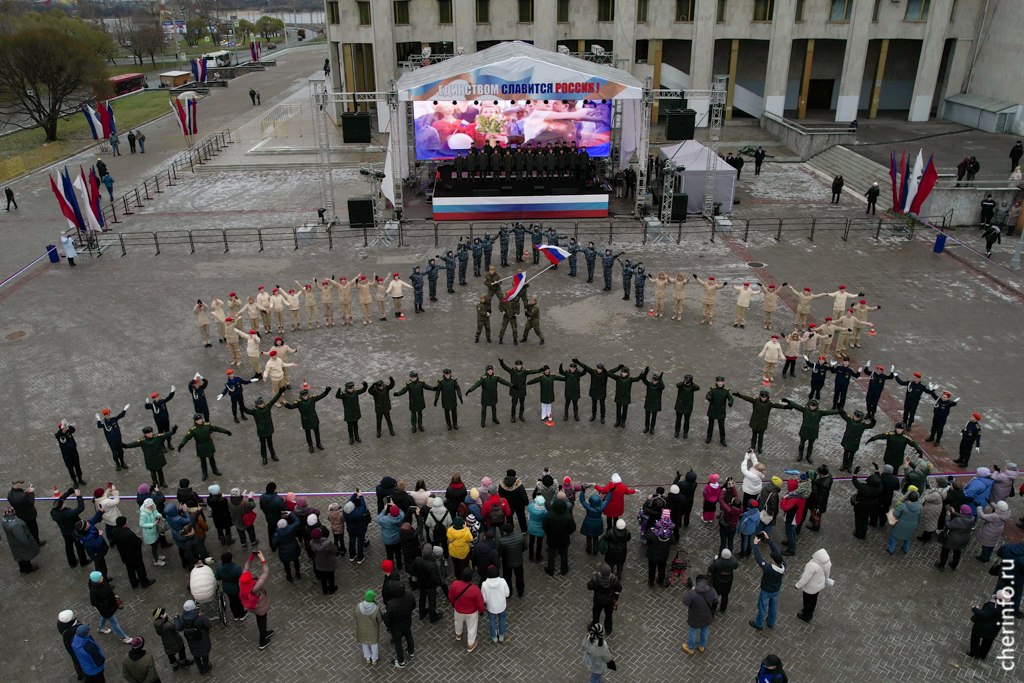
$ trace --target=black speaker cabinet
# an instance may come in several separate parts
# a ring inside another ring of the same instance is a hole
[[[364,198],[348,198],[348,212],[350,227],[356,228],[369,227],[374,227],[374,220],[372,199],[368,197]]]
[[[348,143],[365,143],[367,144],[371,142],[371,116],[370,112],[343,112],[341,118],[343,142]]]
[[[689,109],[671,110],[667,112],[666,140],[693,140],[694,134],[696,119],[696,111]]]
[[[686,194],[675,193],[673,196],[673,200],[670,221],[673,222],[686,222],[688,200],[688,195]]]

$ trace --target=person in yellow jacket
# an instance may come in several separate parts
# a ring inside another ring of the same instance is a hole
[[[291,355],[298,352],[298,348],[293,348],[284,343],[283,337],[275,337],[272,350],[277,351],[277,355],[281,360],[285,364],[289,362]],[[290,390],[290,377],[287,369],[289,365],[284,365],[283,369],[285,389]],[[269,353],[264,353],[264,355],[269,355]]]
[[[248,296],[246,304],[243,309],[248,322],[248,329],[259,329],[260,319],[260,310],[253,296]],[[241,326],[241,321],[239,318],[237,327],[240,330],[246,329]]]
[[[765,330],[766,329],[770,330],[774,313],[777,309],[778,297],[778,293],[774,284],[770,284],[767,290],[762,290],[764,295],[763,304]]]
[[[689,278],[686,278],[682,272],[678,272],[673,282],[673,298],[674,306],[672,320],[681,321],[685,298],[685,289],[690,280]]]
[[[744,282],[742,286],[734,286],[733,288],[737,293],[736,316],[734,323],[734,327],[745,328],[745,323],[746,315],[750,305],[751,299],[762,294],[761,289],[752,289],[749,282]]]
[[[703,309],[702,318],[699,324],[707,323],[710,327],[713,323],[713,316],[718,290],[722,289],[728,284],[727,281],[720,284],[716,282],[714,277],[710,276],[707,280],[703,280],[695,274],[692,275],[697,282],[704,290],[702,301]]]
[[[306,310],[306,314],[308,329],[312,329],[315,320],[317,328],[321,327],[317,307],[316,297],[312,285],[306,283],[300,293]],[[300,284],[297,280],[295,284]]]
[[[205,347],[211,347],[209,332],[209,326],[210,322],[206,306],[200,298],[193,308],[193,312],[196,317],[197,324],[199,328],[201,339]]]
[[[272,388],[272,393],[278,397],[278,402],[272,403],[271,407],[279,404],[279,402],[288,403],[284,399],[280,398],[280,393],[284,390],[286,385],[285,378],[285,369],[288,367],[295,367],[296,363],[285,363],[279,355],[275,348],[267,353],[269,357],[262,375],[263,382],[266,382],[269,376]]]
[[[323,307],[324,321],[325,326],[335,326],[333,313],[334,311],[334,288],[329,280],[323,280],[320,285],[321,297],[321,302]]]
[[[353,324],[351,305],[352,305],[352,292],[351,285],[345,277],[341,277],[338,281],[332,279],[332,284],[337,288],[340,307],[340,315],[343,326],[347,322],[348,326]]]
[[[862,322],[867,323],[868,313],[881,309],[881,306],[868,306],[866,300],[862,300],[852,309],[855,317]],[[863,328],[855,328],[852,339],[852,347],[861,348],[860,339]]]
[[[379,320],[386,321],[386,297],[387,289],[384,281],[381,277],[374,275],[374,297],[378,305]]]
[[[456,516],[451,527],[447,529],[446,533],[449,555],[451,556],[456,574],[461,575],[462,570],[468,567],[470,547],[473,540],[472,532],[466,527],[465,520],[460,516]]]
[[[237,328],[241,329],[242,325],[241,310],[242,312],[243,305],[236,293],[233,292],[229,294],[229,298],[227,303],[229,315]]]
[[[846,286],[840,286],[838,290],[826,295],[834,299],[834,306],[832,316],[835,319],[839,319],[847,308],[849,300],[864,296],[864,291],[856,295],[847,291]]]
[[[263,286],[259,286],[255,302],[258,308],[265,333],[271,333],[271,298]]]
[[[655,317],[663,317],[664,301],[666,297],[669,283],[670,282],[667,275],[664,271],[660,271],[656,277],[649,277],[654,284],[655,293],[654,291],[655,304],[654,313]]]
[[[807,316],[810,314],[811,302],[815,299],[826,297],[827,293],[813,294],[811,288],[807,287],[802,292],[798,292],[797,290],[787,283],[783,283],[783,286],[788,286],[791,291],[797,299],[796,318],[795,326],[797,330],[803,331],[807,324]]]
[[[370,281],[361,273],[357,275],[356,286],[361,307],[362,321],[364,325],[372,324],[371,315],[371,307],[373,299],[373,293]]]
[[[225,343],[226,333],[226,325],[225,321],[226,315],[223,301],[214,296],[210,305],[210,309],[217,327],[218,339],[218,343]]]
[[[231,365],[237,366],[240,365],[239,342],[238,329],[233,318],[229,317],[225,319],[227,325],[225,342],[232,356]]]
[[[254,329],[249,332],[238,331],[237,334],[242,338],[247,340],[247,355],[254,373],[253,380],[259,379],[262,373],[262,369],[260,363],[260,343],[261,339],[257,330]]]
[[[785,356],[778,335],[772,335],[771,339],[765,343],[758,357],[764,359],[763,375],[764,373],[764,380],[769,382],[773,381],[776,365],[779,361],[784,360]]]
[[[299,297],[293,288],[284,296],[289,309],[289,315],[291,327],[291,331],[301,330],[300,309],[300,304]]]
[[[274,323],[279,334],[285,332],[284,323],[284,311],[287,302],[283,293],[276,287],[270,297],[270,304],[273,315]]]
[[[388,295],[391,296],[394,308],[395,317],[398,318],[402,316],[402,308],[403,288],[412,289],[412,286],[401,279],[399,273],[394,273],[392,281],[389,282],[386,289]]]

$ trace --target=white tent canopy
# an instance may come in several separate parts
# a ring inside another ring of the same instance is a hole
[[[703,198],[705,192],[709,149],[696,141],[688,140],[676,145],[659,147],[659,160],[670,160],[683,170],[678,173],[679,177],[676,192],[688,194],[688,213],[700,213],[703,208]],[[713,196],[715,202],[721,202],[723,213],[731,212],[735,191],[737,170],[715,154],[715,174]]]

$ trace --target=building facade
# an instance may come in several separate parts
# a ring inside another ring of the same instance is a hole
[[[563,45],[573,52],[590,52],[595,44],[614,54],[618,66],[667,88],[709,89],[715,74],[730,75],[726,118],[770,114],[789,118],[828,117],[841,122],[873,117],[885,110],[904,113],[911,122],[942,115],[945,97],[960,92],[966,75],[975,61],[974,49],[986,0],[325,0],[334,90],[383,91],[403,73],[400,64],[429,45],[435,55],[476,51],[506,40],[522,40],[552,51]]]

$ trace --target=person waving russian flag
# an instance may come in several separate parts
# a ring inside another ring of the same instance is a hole
[[[510,301],[520,294],[527,282],[525,273],[519,272],[512,277],[513,286],[507,293],[502,302],[508,302]]]

